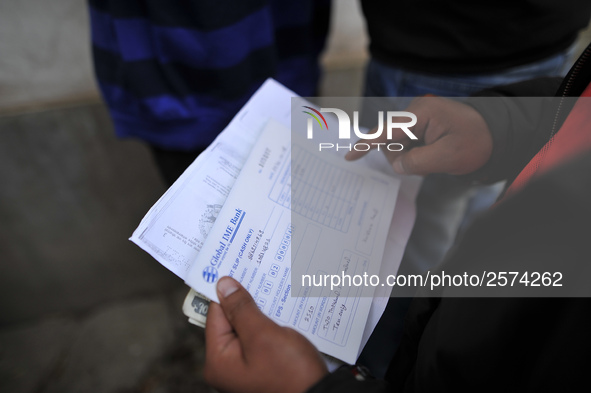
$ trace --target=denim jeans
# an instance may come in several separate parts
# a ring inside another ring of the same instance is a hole
[[[399,269],[399,274],[421,274],[441,263],[445,255],[454,243],[458,231],[478,213],[491,205],[502,190],[503,184],[474,187],[458,180],[453,176],[440,174],[426,176],[417,199],[417,218]],[[413,97],[430,93],[445,97],[467,97],[475,92],[492,86],[513,83],[533,78],[547,76],[564,76],[570,67],[574,50],[574,46],[568,50],[541,61],[509,69],[495,74],[473,75],[433,75],[413,72],[389,66],[373,59],[367,65],[364,96],[369,97],[407,97],[396,101],[401,106],[392,110],[405,108]],[[358,363],[367,366],[376,377],[383,377],[398,345],[402,336],[404,316],[410,303],[410,298],[391,298],[384,313],[360,357]]]

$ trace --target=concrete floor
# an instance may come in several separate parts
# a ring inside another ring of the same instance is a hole
[[[120,141],[115,138],[108,115],[101,103],[0,117],[0,334],[0,391],[17,393],[34,392],[197,392],[210,390],[203,382],[200,369],[203,359],[203,330],[188,324],[180,309],[187,289],[180,280],[127,240],[147,210],[165,190],[146,147],[135,141]]]

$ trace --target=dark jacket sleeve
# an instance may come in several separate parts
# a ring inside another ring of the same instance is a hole
[[[486,283],[472,292],[446,286],[435,293],[425,291],[426,296],[441,295],[438,301],[428,298],[415,298],[407,317],[406,336],[387,374],[394,391],[417,392],[452,391],[517,391],[575,391],[577,386],[589,386],[588,371],[591,367],[590,353],[591,309],[589,278],[591,274],[591,243],[588,239],[588,228],[591,217],[591,153],[587,153],[533,181],[520,192],[502,201],[473,224],[435,273],[481,275],[485,272],[518,272],[519,276],[513,285],[490,287],[498,297],[476,297],[488,293]],[[534,286],[532,272],[552,274],[552,282],[562,286]],[[527,271],[529,284],[519,281]],[[425,323],[416,323],[426,315],[430,316]]]
[[[343,367],[326,376],[314,386],[309,389],[307,393],[345,393],[349,392],[370,393],[381,393],[390,391],[390,386],[385,380],[369,379],[362,381],[357,380],[347,367]]]
[[[466,101],[482,115],[490,130],[493,140],[493,150],[490,160],[479,170],[463,178],[480,183],[491,183],[502,180],[512,181],[518,173],[544,145],[561,124],[553,119],[562,99],[554,97],[562,79],[558,78],[541,78],[509,85],[500,86],[482,91]],[[567,101],[574,101],[576,98],[568,98]]]

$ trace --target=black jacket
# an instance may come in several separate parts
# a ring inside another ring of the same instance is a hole
[[[457,73],[467,74],[495,72],[547,58],[569,47],[576,39],[578,31],[588,25],[590,15],[591,3],[587,0],[418,0],[362,0],[361,4],[366,18],[372,56],[383,63],[414,71],[441,75]]]
[[[591,391],[588,375],[591,370],[591,298],[484,298],[420,297],[414,299],[405,322],[405,336],[384,381],[373,380],[359,381],[345,368],[326,377],[309,391],[314,392],[380,392],[385,391],[422,392],[447,391],[534,392]],[[591,152],[587,152],[533,180],[522,190],[491,209],[473,224],[439,269],[447,271],[511,271],[524,264],[540,271],[564,272],[563,285],[591,286]],[[569,105],[551,104],[553,111],[543,105],[539,106],[535,115],[525,116],[518,102],[506,99],[497,107],[477,107],[486,119],[494,135],[495,146],[491,160],[478,174],[487,178],[513,178],[556,131],[570,110]],[[591,45],[561,84],[558,95],[564,97],[579,96],[591,80]],[[543,87],[552,88],[554,81],[536,82],[503,87],[484,95],[520,96],[541,95]],[[526,125],[525,118],[548,125],[541,130]],[[510,117],[495,117],[495,110],[511,113]]]

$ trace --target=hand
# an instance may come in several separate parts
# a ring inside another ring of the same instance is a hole
[[[215,388],[224,392],[250,392],[254,393],[277,392],[303,392],[320,380],[328,371],[319,353],[307,339],[292,329],[279,326],[266,317],[257,307],[249,293],[236,281],[229,277],[223,277],[218,281],[217,288],[220,305],[211,302],[208,314],[205,333],[206,341],[206,360],[204,373],[206,381]]]
[[[461,175],[473,172],[482,167],[490,158],[492,151],[492,139],[489,128],[480,114],[473,108],[465,104],[455,101],[438,97],[420,97],[413,100],[406,111],[413,113],[417,116],[417,124],[410,129],[418,138],[422,145],[411,144],[409,139],[402,131],[398,134],[394,131],[393,140],[386,140],[386,131],[373,142],[389,143],[396,142],[404,144],[404,150],[398,152],[384,151],[393,168],[397,173],[404,174],[424,175],[432,173],[447,173],[455,175]],[[364,156],[366,152],[351,151],[346,156],[346,160],[354,160]]]

